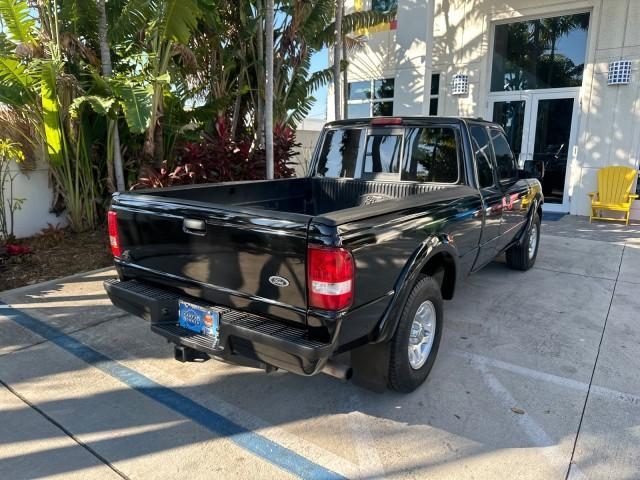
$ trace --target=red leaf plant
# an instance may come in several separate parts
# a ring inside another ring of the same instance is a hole
[[[169,169],[166,160],[159,169],[152,170],[139,178],[133,188],[159,188],[178,185],[264,179],[266,167],[265,153],[264,149],[252,149],[253,139],[249,136],[235,140],[231,138],[227,122],[220,117],[215,124],[216,135],[205,134],[200,142],[185,142],[179,149],[177,165],[173,170]],[[295,133],[290,127],[278,126],[274,130],[274,168],[275,178],[288,178],[293,176],[292,159],[296,154],[294,149],[300,145],[295,143]]]

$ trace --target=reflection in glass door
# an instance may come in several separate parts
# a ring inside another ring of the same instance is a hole
[[[511,147],[518,159],[520,168],[524,168],[526,162],[533,162],[537,168],[531,170],[544,170],[542,184],[545,197],[545,208],[549,210],[568,211],[567,171],[570,164],[570,154],[573,143],[573,134],[576,122],[577,89],[563,92],[522,92],[496,95],[490,105],[490,114],[493,121],[503,126]]]
[[[545,202],[559,204],[563,204],[565,195],[565,184],[574,109],[574,98],[555,98],[551,99],[540,99],[536,101],[537,106],[535,116],[535,135],[532,149],[530,150],[532,159],[536,164],[544,165],[544,175],[542,183]]]
[[[493,113],[492,115],[493,121],[503,126],[511,148],[519,162],[524,162],[522,144],[524,135],[526,104],[526,100],[508,100],[504,101],[495,101],[493,104]]]

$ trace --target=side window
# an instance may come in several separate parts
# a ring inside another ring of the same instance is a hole
[[[492,128],[491,130],[491,138],[495,154],[498,177],[501,183],[511,183],[517,181],[517,170],[515,158],[507,141],[503,133],[499,130]]]
[[[456,133],[453,128],[435,127],[428,127],[424,128],[409,128],[405,136],[404,165],[401,180],[442,183],[454,183],[458,181],[458,153]]]
[[[481,188],[485,188],[493,186],[495,184],[491,159],[491,149],[489,136],[485,127],[477,125],[472,125],[470,128],[471,139],[477,166],[479,186]]]

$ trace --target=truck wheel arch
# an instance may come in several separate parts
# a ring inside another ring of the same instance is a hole
[[[458,271],[457,264],[458,252],[451,243],[443,241],[440,237],[432,236],[420,246],[412,256],[403,270],[397,281],[394,295],[372,336],[372,342],[378,342],[385,341],[392,337],[397,326],[399,312],[401,312],[407,297],[412,288],[423,275],[433,276],[440,282],[443,299],[451,299],[454,294]]]
[[[440,251],[430,256],[421,270],[421,274],[434,277],[440,285],[443,300],[452,300],[455,291],[456,279],[456,263],[452,254],[447,251]]]

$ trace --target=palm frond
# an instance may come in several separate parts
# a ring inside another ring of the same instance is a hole
[[[16,59],[9,57],[0,57],[0,84],[11,87],[11,86],[26,89],[33,85],[34,80],[26,66]]]
[[[161,17],[158,22],[159,36],[166,41],[172,41],[181,44],[187,44],[192,33],[196,28],[198,20],[202,14],[196,0],[164,0],[164,6],[161,10]]]
[[[0,0],[0,15],[8,33],[10,40],[17,44],[31,45],[35,42],[35,38],[32,33],[36,26],[35,20],[30,15],[28,2],[25,0]]]
[[[62,0],[60,4],[60,17],[70,32],[77,36],[94,36],[97,31],[97,26],[98,12],[95,0],[88,1],[86,0]]]
[[[146,27],[152,16],[153,4],[152,0],[130,0],[121,5],[111,5],[112,1],[106,3],[112,19],[108,34],[110,43],[114,44],[125,41],[134,37],[142,30]],[[111,8],[119,6],[123,7],[115,11]]]
[[[353,12],[344,16],[342,22],[342,33],[345,35],[356,32],[359,30],[370,28],[384,23],[388,23],[396,18],[396,9],[383,13],[379,12],[369,11]],[[335,39],[335,22],[332,22],[321,32],[317,36],[314,41],[314,47],[319,48],[332,45]]]
[[[63,160],[62,150],[63,134],[62,125],[60,119],[60,115],[56,87],[57,73],[53,63],[49,63],[45,68],[42,68],[41,88],[40,89],[41,101],[44,123],[44,128],[47,151],[49,159],[53,166],[59,166]]]
[[[120,98],[124,113],[125,119],[132,133],[143,133],[149,128],[152,111],[152,105],[153,87],[150,85],[144,85],[128,80],[113,80],[112,85],[114,90]]]

